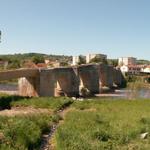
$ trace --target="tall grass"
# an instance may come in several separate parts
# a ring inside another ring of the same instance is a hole
[[[71,104],[73,102],[70,98],[62,97],[57,98],[51,97],[42,97],[38,98],[34,98],[26,99],[22,99],[18,101],[12,101],[11,104],[12,107],[28,107],[28,106],[36,108],[46,108],[53,109],[55,111],[62,109],[67,106]]]
[[[56,98],[52,97],[45,97],[33,98],[17,96],[1,95],[0,96],[0,109],[11,109],[11,107],[27,107],[42,108],[46,108],[55,109],[55,111],[56,111],[65,107],[71,104],[72,102],[73,101],[69,98],[63,97]]]
[[[150,100],[133,100],[135,101],[127,100],[106,100],[108,101],[102,100],[94,100],[92,101],[76,102],[72,105],[73,109],[68,113],[66,115],[64,122],[58,129],[55,135],[56,147],[57,150],[97,150],[128,150],[126,149],[135,150],[133,149],[139,150],[144,149],[142,150],[150,149],[150,138],[146,139],[140,139],[140,134],[146,132],[150,132]]]
[[[0,141],[0,149],[3,150],[28,150],[39,149],[41,138],[42,133],[46,132],[46,131],[50,130],[50,127],[53,121],[52,118],[52,116],[44,115],[39,115],[37,116],[33,115],[35,116],[31,116],[13,117],[0,117],[0,136],[1,134]]]
[[[64,108],[72,103],[72,101],[68,98],[63,97],[59,98],[47,98],[49,97],[43,98],[29,98],[25,97],[13,96],[2,95],[0,98],[0,105],[1,109],[11,109],[11,107],[27,107],[42,108],[46,108],[50,109],[53,113],[50,115],[49,113],[39,114],[40,113],[36,114],[21,115],[12,117],[0,116],[0,150],[38,150],[40,147],[42,134],[45,133],[50,132],[50,130],[53,124],[58,122],[61,118],[56,112],[57,111]]]

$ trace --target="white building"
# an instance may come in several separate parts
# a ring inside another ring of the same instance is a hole
[[[147,66],[141,69],[141,72],[146,73],[150,73],[150,65],[148,66]]]
[[[103,54],[87,54],[86,57],[86,63],[89,63],[91,59],[95,58],[96,57],[102,58],[103,59],[107,59],[107,55]]]
[[[118,65],[120,66],[127,65],[125,66],[132,65],[136,65],[136,58],[132,57],[120,57],[118,60]]]
[[[79,62],[80,61],[79,56],[73,56],[72,59],[72,65],[77,65]]]

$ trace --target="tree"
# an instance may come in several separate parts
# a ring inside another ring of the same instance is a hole
[[[68,62],[64,61],[61,61],[60,64],[60,66],[68,66]]]
[[[31,60],[33,61],[31,62],[34,62],[36,64],[40,63],[44,63],[44,57],[42,56],[33,56]]]
[[[118,60],[116,59],[109,59],[108,62],[108,64],[114,66],[114,67],[118,66]]]
[[[79,58],[79,60],[78,65],[85,64],[86,64],[86,60],[85,60],[84,56],[80,55]]]
[[[7,68],[10,69],[16,69],[21,67],[20,62],[18,59],[12,59],[8,61],[8,64]]]
[[[90,63],[97,63],[108,64],[108,63],[106,59],[106,58],[98,56],[95,56],[94,58],[90,60]]]

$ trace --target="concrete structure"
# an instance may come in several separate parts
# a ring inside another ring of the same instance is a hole
[[[104,59],[107,59],[107,55],[103,54],[87,54],[86,57],[86,63],[90,63],[90,59],[91,60],[96,57]]]
[[[106,87],[113,88],[114,83],[117,85],[121,85],[122,81],[123,81],[121,77],[120,71],[116,70],[111,66],[94,64],[90,64],[88,65],[83,65],[72,67],[64,67],[48,69],[22,69],[11,71],[0,72],[0,80],[7,80],[15,78],[20,78],[18,84],[19,82],[19,95],[26,96],[62,96],[60,95],[67,96],[79,96],[79,92],[80,93],[79,89],[84,88],[88,89],[91,95],[92,94],[99,93],[102,87]]]
[[[136,58],[132,57],[120,57],[118,60],[118,65],[120,66],[127,65],[125,66],[132,65],[136,65]]]

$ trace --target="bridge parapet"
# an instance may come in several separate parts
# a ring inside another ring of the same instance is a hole
[[[17,69],[19,70],[15,70],[1,71],[0,74],[0,80],[6,80],[15,79],[23,77],[34,77],[38,76],[39,72],[39,69]]]

